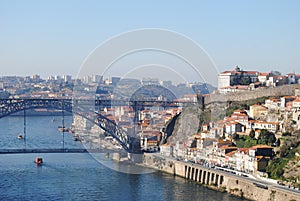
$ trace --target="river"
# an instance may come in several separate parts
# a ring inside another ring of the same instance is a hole
[[[221,201],[219,200],[231,201],[244,200],[225,193],[214,191],[187,180],[160,172],[156,172],[145,174],[128,174],[112,170],[98,162],[89,154],[69,154],[0,154],[0,200],[86,200],[116,200],[120,201],[143,200],[186,200]],[[27,117],[27,134],[26,147],[31,148],[62,148],[62,134],[57,131],[57,127],[61,125],[61,117],[54,117],[40,116]],[[18,134],[23,132],[23,117],[5,117],[0,120],[0,144],[1,148],[25,148],[24,142],[17,139]],[[65,133],[65,148],[77,148],[81,147],[80,142],[73,142],[71,134]],[[44,166],[38,167],[32,162],[36,156],[41,156],[44,160]],[[65,117],[65,125],[69,126],[72,120],[71,116]],[[108,160],[112,164],[116,162]]]

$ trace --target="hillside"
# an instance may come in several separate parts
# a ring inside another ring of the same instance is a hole
[[[299,189],[300,187],[300,146],[297,147],[293,149],[295,150],[292,152],[292,156],[290,160],[288,161],[283,170],[284,171],[283,175],[284,179],[288,181],[288,183],[295,186],[296,185]]]
[[[200,123],[199,115],[200,113],[198,107],[194,106],[194,107],[185,108],[178,118],[177,117],[175,125],[171,136],[169,137],[168,141],[169,143],[176,144],[176,142],[182,142],[188,139],[188,137],[192,135],[197,133],[199,129],[199,121]]]

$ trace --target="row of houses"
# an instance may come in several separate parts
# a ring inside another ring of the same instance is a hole
[[[265,145],[261,145],[253,146],[250,148],[237,148],[231,140],[211,139],[199,138],[199,133],[197,138],[196,136],[193,140],[197,141],[196,146],[187,146],[188,143],[183,143],[177,142],[176,144],[172,144],[168,143],[160,146],[160,154],[165,156],[192,161],[193,162],[211,166],[215,166],[227,168],[232,169],[243,172],[252,173],[264,172],[266,169],[269,160],[274,156],[273,147]]]
[[[234,146],[226,145],[222,146],[218,146],[219,144],[212,150],[214,151],[209,157],[209,161],[213,164],[244,172],[252,173],[261,172],[265,171],[269,160],[274,156],[273,147],[265,145],[259,145],[253,146],[249,148],[238,148]]]
[[[293,120],[298,127],[300,127],[300,86],[295,89],[295,96],[285,96],[278,98],[272,98],[266,99],[264,103],[259,103],[251,105],[248,110],[235,110],[230,117],[226,117],[222,120],[216,122],[212,122],[203,125],[202,132],[205,137],[219,137],[224,135],[225,133],[226,137],[235,133],[243,135],[248,135],[252,130],[257,131],[264,129],[274,133],[283,132],[285,131],[284,125],[285,121],[289,121]],[[285,118],[291,114],[292,119]],[[284,117],[279,117],[280,115]]]
[[[261,131],[264,129],[279,135],[285,131],[284,122],[293,120],[296,126],[300,127],[300,88],[297,86],[294,96],[285,96],[278,98],[272,98],[266,99],[264,103],[259,103],[251,105],[248,110],[236,110],[229,116],[221,120],[207,123],[202,125],[202,131],[180,142],[173,144],[170,143],[160,146],[160,153],[166,156],[170,156],[192,161],[197,163],[201,163],[230,168],[240,171],[254,173],[265,171],[269,160],[271,160],[274,154],[273,151],[273,147],[265,145],[259,145],[248,148],[239,148],[235,146],[233,139],[233,134],[245,135],[249,135],[252,130],[255,134],[255,138],[259,137]]]
[[[274,133],[278,132],[281,128],[281,126],[282,126],[280,122],[267,122],[267,121],[251,119],[245,110],[235,110],[231,116],[230,117],[226,117],[222,120],[215,122],[211,122],[208,124],[204,124],[202,129],[202,133],[201,134],[206,137],[210,137],[212,138],[217,137],[221,137],[225,135],[227,138],[234,134],[247,135],[253,130],[260,130],[265,129],[269,131]]]

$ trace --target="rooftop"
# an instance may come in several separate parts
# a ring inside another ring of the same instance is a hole
[[[249,149],[255,150],[253,149],[273,149],[273,147],[266,145],[255,145],[257,146],[253,146]]]

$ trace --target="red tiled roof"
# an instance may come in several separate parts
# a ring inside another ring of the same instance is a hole
[[[267,149],[265,148],[269,149],[273,149],[273,147],[266,145],[255,145],[257,146],[252,146],[250,149],[254,150],[252,149],[258,149],[262,148]]]
[[[226,154],[226,156],[231,157],[237,152],[236,150],[231,152],[230,152]]]
[[[292,102],[300,102],[300,99],[297,99]]]
[[[259,73],[260,76],[267,76],[271,73],[264,72],[263,73]]]
[[[222,149],[237,149],[237,147],[233,146],[232,146],[225,145],[218,148]]]
[[[257,121],[254,123],[267,124],[275,124],[276,125],[280,123],[278,122],[269,122],[261,121]]]
[[[250,154],[249,153],[250,148],[238,148],[238,150],[240,153],[243,152],[246,154]]]

